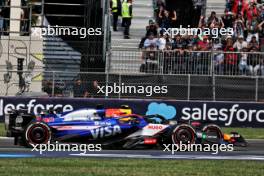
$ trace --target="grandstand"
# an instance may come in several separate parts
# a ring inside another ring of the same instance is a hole
[[[138,25],[138,19],[136,14],[131,27],[132,30],[140,27],[140,32],[134,31],[130,40],[121,39],[122,33],[113,31],[112,45],[112,49],[107,68],[111,74],[141,75],[141,78],[146,78],[142,82],[149,84],[154,80],[145,75],[162,75],[162,77],[156,77],[159,83],[172,86],[171,90],[175,90],[171,97],[176,97],[179,99],[184,99],[188,98],[195,99],[232,100],[238,99],[256,101],[263,98],[262,86],[263,64],[262,42],[262,38],[257,38],[257,41],[253,41],[251,32],[249,28],[250,19],[246,17],[250,10],[250,6],[258,9],[258,24],[262,23],[262,4],[257,2],[251,3],[244,0],[242,4],[237,1],[225,1],[221,0],[215,1],[173,1],[167,0],[160,4],[161,1],[149,1],[146,4],[152,3],[153,13],[144,9],[143,18],[145,22],[155,20],[154,26],[158,26],[152,37],[148,38],[147,24],[144,32],[144,27]],[[233,28],[235,32],[233,36],[226,35],[215,39],[209,36],[208,40],[201,36],[195,36],[191,38],[184,36],[173,38],[167,36],[157,35],[161,29],[161,18],[157,16],[157,12],[160,6],[164,7],[170,14],[171,19],[175,10],[178,18],[175,23],[173,20],[170,27],[179,27],[179,24],[185,26],[189,24],[193,27],[210,27],[225,28],[229,27]],[[240,13],[243,18],[245,27],[243,33],[240,32]],[[134,13],[143,8],[137,5],[138,1],[134,1]],[[130,79],[126,82],[137,82],[137,78],[133,79],[130,75]],[[206,16],[202,19],[197,18],[197,15]],[[166,40],[165,44],[159,46],[163,40]],[[179,78],[178,80],[172,79],[174,75]],[[176,91],[182,93],[183,96],[177,95]],[[216,16],[211,16],[214,11]],[[192,14],[190,19],[188,14]],[[151,43],[149,46],[145,43]],[[187,92],[191,89],[190,94]],[[262,33],[261,29],[258,33]],[[204,89],[201,93],[201,88]]]

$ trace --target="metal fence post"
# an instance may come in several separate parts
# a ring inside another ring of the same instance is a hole
[[[104,41],[103,44],[103,60],[105,61],[107,59],[106,56],[106,52],[108,49],[107,50],[108,45],[107,47],[108,41],[106,40],[109,40],[110,36],[109,38],[110,30],[110,22],[109,24],[110,18],[110,13],[109,11],[110,5],[109,1],[106,0],[102,2],[104,3],[103,7],[103,27],[104,31],[103,40]]]
[[[44,9],[45,1],[46,0],[42,0],[41,3],[41,27],[45,26],[44,25],[44,11],[45,7]]]
[[[52,97],[54,97],[55,87],[55,71],[53,71],[52,74]]]
[[[160,58],[160,62],[161,64],[160,63],[161,72],[159,73],[164,74],[164,53],[162,50],[161,52],[159,52]]]
[[[259,83],[259,78],[257,75],[255,78],[256,82],[255,80],[255,100],[257,103],[258,99],[258,95]]]
[[[211,71],[212,85],[212,92],[213,98],[212,96],[214,102],[216,99],[216,95],[215,90],[216,92],[215,85],[215,73],[214,58],[214,53],[212,49],[211,52],[211,58],[210,56],[211,62]]]
[[[122,87],[121,89],[122,84],[122,80],[120,72],[119,75],[119,85],[118,83],[120,90],[118,94],[118,99],[121,99],[121,93]]]
[[[215,74],[213,74],[212,77],[212,91],[213,97],[213,101],[216,101],[216,93],[215,80]]]
[[[190,91],[191,86],[191,82],[190,78],[191,80],[191,76],[192,75],[188,74],[188,84],[187,97],[188,102],[190,99]]]
[[[209,75],[211,75],[215,74],[214,61],[214,53],[212,49],[210,53],[211,54],[210,59],[210,70],[211,74]]]
[[[156,73],[161,74],[163,74],[163,69],[161,68],[163,68],[162,64],[163,60],[162,62],[161,52],[157,51],[156,50],[158,57],[158,69],[160,71]]]
[[[31,44],[32,40],[31,32],[32,30],[32,4],[30,4],[30,8],[29,21],[29,29],[28,27],[29,31],[29,45],[27,50],[25,51],[28,51],[28,56],[25,57],[28,57],[26,60],[27,63],[27,60],[30,60],[31,51],[31,47],[32,43]]]
[[[105,85],[107,89],[109,82],[109,72],[106,72],[106,78]],[[105,94],[105,97],[103,98],[107,99],[108,97],[109,96]]]

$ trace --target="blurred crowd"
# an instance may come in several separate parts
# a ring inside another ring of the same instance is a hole
[[[75,82],[70,81],[68,84],[68,85],[64,82],[48,80],[44,80],[42,83],[42,91],[48,94],[48,96],[53,97],[51,96],[60,97],[71,96],[77,98],[98,97],[102,96],[102,95],[98,93],[98,88],[99,84],[97,80],[89,81],[83,81],[79,78],[74,81]]]
[[[212,11],[209,17],[201,16],[198,25],[193,27],[204,29],[205,28],[233,28],[234,34],[222,36],[219,34],[217,38],[203,34],[199,35],[187,35],[189,36],[176,35],[172,37],[164,33],[163,27],[165,29],[178,27],[177,20],[177,11],[166,11],[166,4],[161,0],[157,0],[157,5],[156,18],[149,20],[149,24],[146,28],[146,33],[139,45],[139,49],[144,49],[143,54],[143,58],[144,62],[141,66],[141,72],[153,72],[172,73],[206,73],[212,70],[210,62],[213,63],[215,72],[221,74],[231,74],[264,75],[264,66],[263,57],[260,52],[264,52],[264,1],[250,0],[226,0],[226,8],[223,15],[219,15]]]

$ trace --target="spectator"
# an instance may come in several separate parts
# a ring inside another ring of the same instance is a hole
[[[167,36],[165,35],[161,35],[157,42],[158,44],[158,49],[160,50],[164,50],[166,47],[166,40]]]
[[[213,48],[212,46],[213,51],[218,51],[213,53],[214,54],[214,58],[213,56],[214,59],[213,61],[214,63],[214,67],[216,74],[218,74],[222,75],[224,72],[224,54],[221,52],[223,47],[220,41],[219,40],[215,40],[214,44],[213,42]]]
[[[156,39],[153,33],[150,33],[150,34],[147,39],[146,39],[144,43],[144,47],[147,48],[151,46],[156,47],[157,47],[157,37]]]
[[[171,27],[175,27],[178,25],[176,24],[177,18],[177,14],[175,10],[173,12],[172,10],[171,17]]]
[[[0,11],[0,38],[4,30],[4,20],[2,15]]]
[[[163,11],[164,7],[165,9],[165,4],[163,0],[157,0],[155,8],[155,15],[156,19],[158,19],[160,11]]]
[[[80,79],[77,79],[73,87],[73,93],[74,97],[81,98],[88,97],[88,95],[89,95],[87,90],[86,87],[85,87]]]
[[[110,6],[113,18],[113,31],[117,31],[117,28],[118,16],[121,15],[121,1],[119,0],[111,0],[110,2]]]
[[[212,11],[214,12],[211,12],[211,16],[208,18],[207,22],[207,26],[211,27],[212,25],[212,28],[215,24],[216,23],[220,23],[220,21],[216,16],[216,12]]]
[[[255,76],[258,75],[258,74],[260,70],[261,66],[263,66],[262,61],[261,62],[259,61],[263,59],[260,59],[259,55],[260,57],[260,55],[254,53],[258,51],[258,48],[257,48],[253,46],[250,50],[250,52],[252,52],[249,56],[248,58],[249,66],[250,73]]]
[[[193,71],[193,52],[192,54],[194,46],[192,43],[189,43],[186,48],[185,51],[184,55],[185,59],[184,60],[186,72],[187,73],[191,74]]]
[[[240,35],[235,43],[234,42],[233,48],[240,52],[240,50],[241,52],[243,48],[247,48],[248,46],[248,44],[245,40],[244,42],[244,37],[241,35]]]
[[[260,49],[263,53],[264,50],[264,25],[263,27],[264,23],[264,19],[258,26],[259,33],[259,37]]]
[[[158,36],[158,26],[159,25],[155,24],[155,21],[151,19],[150,21],[149,19],[149,24],[146,28],[146,34],[141,40],[139,44],[139,48],[142,49],[144,48],[144,42],[145,42],[147,38],[149,38],[150,35],[154,35],[155,38],[159,37]]]
[[[250,41],[253,36],[255,36],[258,42],[258,25],[257,16],[254,15],[252,19],[253,20],[248,20],[247,25],[248,34],[247,38],[247,42],[251,42]]]
[[[244,22],[245,22],[242,16],[240,15],[238,15],[237,20],[236,18],[233,26],[234,32],[234,37],[244,36],[245,27]]]
[[[226,0],[226,10],[228,11],[232,11],[233,3],[235,1],[231,0]]]
[[[193,50],[193,45],[194,44],[190,43],[187,45],[187,49],[186,47],[185,52],[192,52]]]
[[[254,50],[257,49],[255,50],[259,51],[259,44],[257,40],[256,36],[253,36],[250,42],[249,43],[248,48],[249,46],[249,50],[253,50],[253,48],[256,48]]]
[[[210,45],[208,39],[208,37],[206,36],[204,36],[202,41],[200,41],[198,42],[198,46],[201,52],[202,51],[208,51],[210,49]]]
[[[174,67],[173,63],[172,65],[174,57],[173,56],[172,47],[171,43],[167,42],[166,45],[164,52],[164,56],[163,65],[164,74],[171,74]]]
[[[231,11],[235,14],[240,14],[244,13],[245,9],[246,11],[247,5],[245,1],[246,0],[234,0],[233,5],[232,3],[232,8],[229,10]]]
[[[197,35],[189,35],[191,36],[187,36],[186,42],[189,44],[196,45],[198,43],[199,39]]]
[[[186,68],[185,61],[184,63],[185,57],[185,49],[184,45],[180,44],[178,44],[176,49],[175,50],[176,52],[174,54],[175,59],[173,60],[174,62],[173,61],[174,69],[174,75],[176,72],[176,74],[185,72]]]
[[[50,97],[54,96],[55,97],[59,97],[63,96],[62,89],[60,89],[58,85],[55,84],[53,88],[53,81],[44,81],[43,84],[43,92],[46,92]]]
[[[237,54],[233,52],[236,50],[233,48],[233,42],[231,37],[229,37],[231,36],[227,37],[227,40],[226,45],[224,51],[228,53],[225,54],[225,61],[224,59],[225,65],[225,73],[229,75],[233,75],[237,73],[238,59]]]
[[[203,16],[201,16],[199,22],[198,27],[201,28],[204,26],[208,25],[207,24],[206,18]]]
[[[186,43],[183,39],[181,35],[176,35],[172,41],[172,49],[177,51],[181,51],[179,52],[183,51],[182,48],[185,48],[187,44]]]
[[[158,35],[158,26],[155,22],[154,20],[149,20],[149,26],[146,27],[146,35],[147,37],[152,33],[156,38]]]
[[[61,82],[56,82],[55,85],[54,92],[54,96],[58,97],[62,97],[63,95],[63,90],[64,84],[62,83],[61,85]]]
[[[262,76],[264,76],[264,60],[262,57],[260,58],[259,59],[258,65],[255,66],[255,74]]]
[[[228,28],[232,28],[233,26],[233,22],[234,18],[233,13],[229,11],[225,11],[225,15],[223,17],[222,15],[222,20],[223,22],[225,27]]]
[[[241,51],[244,52],[240,54],[239,69],[241,75],[246,75],[248,74],[250,70],[249,71],[248,60],[248,54],[245,52],[248,52],[248,48],[245,47],[244,49],[243,47]]]
[[[99,84],[97,80],[95,80],[90,83],[92,84],[89,84],[87,89],[87,93],[89,96],[90,97],[99,97],[100,95],[99,93],[98,95],[99,85]]]
[[[130,35],[129,33],[132,19],[133,15],[133,13],[132,0],[126,0],[128,1],[123,1],[122,6],[122,25],[124,28],[124,39],[130,39],[129,35]]]
[[[260,14],[259,12],[260,17],[260,21],[263,21],[264,19],[264,7],[262,3],[262,6],[260,8]]]
[[[141,69],[148,73],[157,73],[158,71],[159,62],[158,57],[158,53],[156,49],[156,46],[152,44],[143,52],[143,60],[145,64],[144,69]]]
[[[253,1],[251,1],[249,5],[249,8],[247,10],[247,19],[248,21],[252,21],[254,17],[257,17],[258,15],[258,11],[256,5],[257,4]]]
[[[263,3],[261,7],[260,5],[260,9],[259,12],[260,10],[259,15],[260,21],[263,21],[264,19],[264,5]]]
[[[43,81],[42,85],[43,83],[43,89],[42,87],[43,92],[46,92],[50,97],[52,94],[52,88],[53,90],[52,82],[50,81]]]
[[[164,12],[164,16],[162,13],[163,12],[160,12],[159,17],[161,20],[161,27],[160,25],[161,29],[166,29],[171,28],[172,24],[172,21],[169,15],[169,13],[166,9]]]

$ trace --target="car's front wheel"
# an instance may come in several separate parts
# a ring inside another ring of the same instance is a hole
[[[202,131],[206,136],[205,142],[206,141],[208,143],[221,143],[221,142],[223,138],[223,134],[220,127],[214,124],[208,124],[203,127]]]

